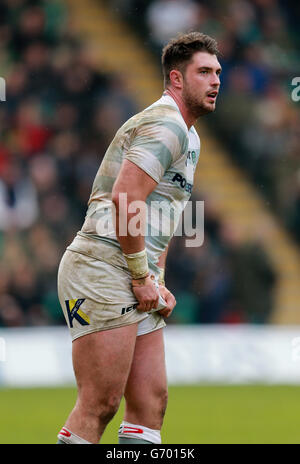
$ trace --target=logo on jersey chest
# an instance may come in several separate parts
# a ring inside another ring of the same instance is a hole
[[[181,174],[177,173],[173,176],[172,181],[172,182],[176,182],[182,188],[187,192],[190,193],[192,192],[192,188],[193,186],[191,183],[187,182],[186,178],[184,178]]]
[[[192,163],[195,169],[196,163],[196,158],[197,160],[196,151],[194,150],[188,150],[185,163],[186,167],[189,163],[190,160],[191,165]]]
[[[182,175],[183,174],[177,173],[172,177],[172,182],[174,182],[178,185],[188,193],[192,194],[192,190],[193,184],[189,181],[193,179],[195,167],[196,167],[197,159],[196,151],[194,150],[188,150],[185,161],[186,171],[187,178]]]

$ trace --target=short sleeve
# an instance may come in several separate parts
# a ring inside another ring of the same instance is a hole
[[[135,134],[132,141],[125,158],[132,162],[142,169],[158,183],[160,182],[165,173],[184,151],[186,144],[187,135],[182,127],[174,121],[157,121],[156,122],[146,123],[142,124],[135,129]]]

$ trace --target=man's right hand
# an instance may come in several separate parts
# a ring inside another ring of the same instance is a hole
[[[142,279],[132,280],[132,284],[133,292],[135,296],[139,303],[136,309],[143,312],[148,312],[152,309],[158,307],[159,297],[159,293],[158,289],[153,280],[150,276],[148,276]]]

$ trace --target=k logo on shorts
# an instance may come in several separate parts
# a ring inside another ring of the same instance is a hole
[[[72,328],[73,326],[73,320],[75,319],[82,325],[88,325],[90,324],[90,320],[88,316],[84,313],[80,307],[85,300],[86,299],[74,299],[70,300],[65,300],[67,312],[69,320],[70,327]]]

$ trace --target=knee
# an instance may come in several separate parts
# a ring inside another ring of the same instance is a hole
[[[80,403],[81,409],[86,415],[90,416],[94,416],[97,421],[103,425],[107,425],[114,416],[118,410],[120,403],[121,397],[116,394],[108,394],[102,397],[97,397],[97,394],[92,398],[85,398],[81,397]]]
[[[98,408],[98,412],[97,414],[101,423],[106,424],[108,424],[112,419],[118,410],[120,403],[120,397],[118,396],[111,395],[108,397],[103,401],[99,402]]]
[[[143,421],[149,422],[153,422],[157,425],[152,428],[161,428],[164,418],[167,406],[168,400],[168,392],[166,388],[158,388],[147,392],[145,392],[143,396],[139,395],[131,396],[130,397],[126,396],[127,412],[132,416],[138,421],[141,421],[136,423],[143,423]]]

